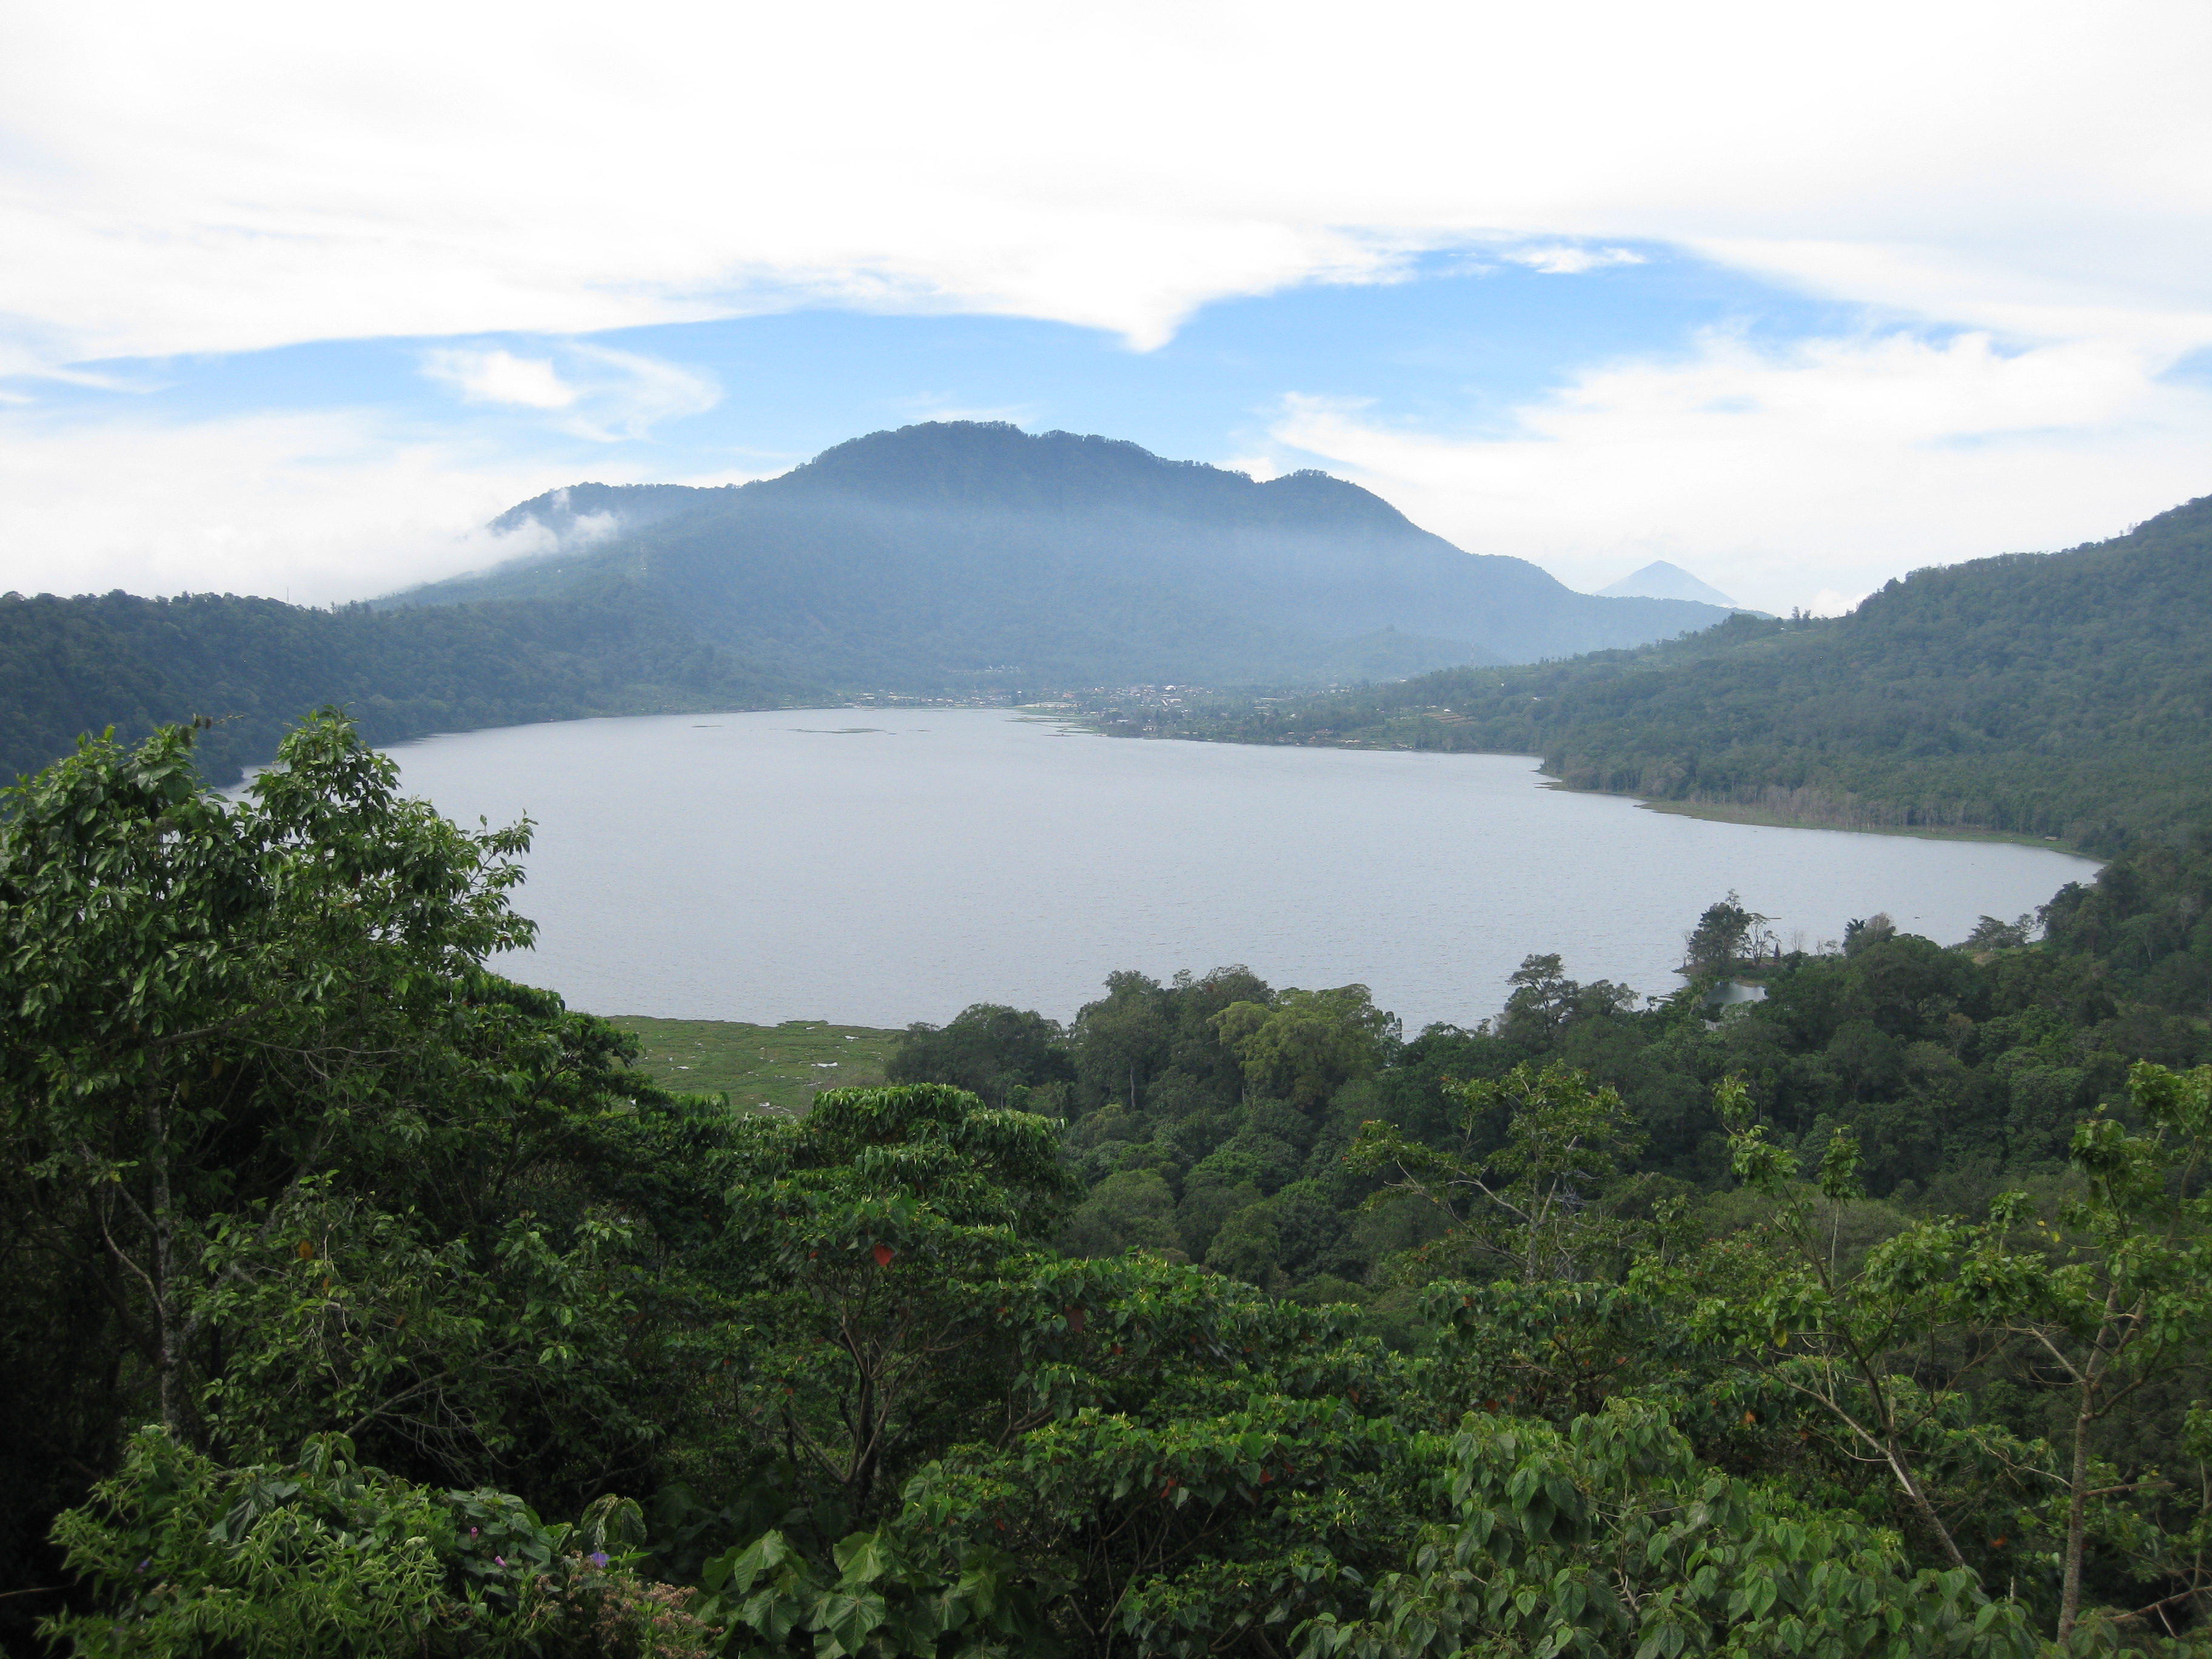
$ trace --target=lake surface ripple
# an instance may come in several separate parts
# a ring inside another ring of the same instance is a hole
[[[531,817],[538,826],[519,908],[542,925],[536,950],[498,965],[592,1012],[771,1022],[801,1017],[884,1026],[945,1019],[973,1001],[1004,1002],[1066,1018],[1120,968],[1165,975],[1243,962],[1278,987],[1364,983],[1413,1031],[1435,1020],[1468,1025],[1496,1012],[1523,956],[1556,951],[1574,978],[1622,981],[1648,995],[1672,991],[1685,934],[1703,908],[1733,888],[1790,943],[1838,939],[1847,919],[1887,909],[1904,930],[1954,943],[1985,913],[2010,920],[2096,869],[2091,861],[2033,847],[1718,823],[1642,810],[1627,799],[1544,789],[1529,758],[1111,739],[998,711],[844,709],[598,720],[471,732],[395,746],[405,787],[465,823]]]

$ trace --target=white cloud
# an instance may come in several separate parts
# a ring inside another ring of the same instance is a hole
[[[1607,267],[1645,263],[1643,256],[1624,247],[1592,248],[1561,244],[1529,246],[1504,251],[1499,257],[1546,274],[1572,275]]]
[[[514,405],[542,410],[568,409],[578,400],[578,390],[562,380],[550,359],[519,357],[505,350],[440,347],[424,354],[423,373],[455,390],[466,403]]]
[[[644,436],[660,421],[704,412],[719,404],[721,390],[710,375],[659,358],[574,342],[560,348],[570,370],[566,379],[551,358],[520,357],[502,349],[441,347],[423,354],[423,374],[455,391],[467,403],[503,405],[563,414],[557,429],[603,442]]]
[[[1530,557],[1577,588],[1593,588],[1626,566],[1665,557],[1758,609],[1829,609],[1906,569],[2004,550],[2047,549],[2110,535],[2212,484],[2212,392],[2160,381],[2163,361],[2112,343],[2065,343],[2007,351],[1980,333],[1936,342],[1898,331],[1765,350],[1717,331],[1686,357],[1621,362],[1580,374],[1547,398],[1516,410],[1513,431],[1461,438],[1391,428],[1360,404],[1291,398],[1271,435],[1350,471],[1424,524],[1474,551]]]
[[[339,14],[257,0],[197,9],[127,0],[106,8],[49,6],[13,19],[0,83],[6,126],[0,311],[21,320],[15,349],[40,361],[228,349],[337,336],[574,332],[817,300],[1051,316],[1157,343],[1197,303],[1316,278],[1384,279],[1414,247],[1675,242],[1807,283],[1971,323],[2078,335],[2101,316],[2201,329],[2212,226],[2212,105],[2204,100],[2212,11],[2189,0],[1869,1],[1850,13],[1724,0],[1664,9],[1620,0],[1571,8],[1380,3],[1352,27],[1320,0],[1132,0],[1111,8],[1041,8],[1009,0],[732,8],[637,0],[616,29],[580,0],[532,9],[394,0],[365,31]]]
[[[479,528],[500,512],[555,483],[545,465],[520,462],[465,441],[422,439],[392,430],[373,416],[340,410],[308,416],[260,416],[175,426],[147,422],[102,422],[54,432],[12,412],[0,416],[0,590],[103,592],[118,586],[142,593],[234,590],[316,604],[361,598],[549,548],[539,526],[502,538]],[[629,480],[632,471],[598,467],[612,483]]]

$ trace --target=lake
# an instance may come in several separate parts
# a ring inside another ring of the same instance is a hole
[[[1790,943],[1839,939],[1846,920],[1886,909],[1905,930],[1955,943],[1983,914],[2014,918],[2097,866],[2037,847],[1717,823],[1644,810],[1627,799],[1546,789],[1528,757],[1247,746],[1104,738],[1001,711],[845,709],[583,720],[453,734],[393,747],[406,787],[465,823],[531,817],[538,826],[518,907],[542,925],[536,951],[499,965],[592,1012],[768,1022],[810,1018],[884,1026],[945,1020],[971,1002],[1003,1002],[1066,1018],[1118,969],[1157,975],[1243,962],[1278,987],[1364,983],[1413,1031],[1435,1020],[1469,1024],[1496,1012],[1523,956],[1556,951],[1575,978],[1621,981],[1648,994],[1672,991],[1685,935],[1705,908],[1734,889]]]

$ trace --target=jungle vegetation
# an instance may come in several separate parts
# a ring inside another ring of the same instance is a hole
[[[112,727],[126,742],[143,738],[165,723],[213,719],[191,752],[207,779],[225,785],[268,759],[301,708],[342,703],[368,741],[381,744],[445,731],[590,716],[773,706],[805,699],[810,688],[744,664],[672,623],[659,602],[618,581],[566,595],[382,614],[362,604],[325,611],[267,599],[210,594],[147,599],[117,592],[102,596],[0,595],[0,775],[15,778],[69,754],[79,732]]]
[[[2148,839],[2179,842],[2212,812],[2212,666],[2202,643],[2212,622],[2212,496],[2162,513],[2119,538],[2051,555],[2012,555],[1912,572],[1838,619],[1735,617],[1682,640],[1511,670],[1459,669],[1321,698],[1235,707],[1166,720],[1176,734],[1253,742],[1326,743],[1529,753],[1570,787],[1616,791],[1776,821],[1855,828],[1978,830],[2051,837],[2106,856]]]
[[[1651,1001],[1534,955],[1494,1018],[1407,1035],[1362,988],[1277,988],[1242,967],[1158,981],[1121,973],[1070,1023],[990,1006],[905,1034],[879,1087],[823,1091],[803,1115],[663,1091],[635,1063],[635,1039],[493,969],[531,930],[514,905],[526,830],[465,830],[397,793],[392,766],[331,712],[302,724],[236,805],[204,791],[188,726],[87,743],[0,799],[0,1375],[10,1431],[0,1439],[0,1617],[11,1650],[100,1655],[746,1655],[752,1658],[1449,1659],[1450,1656],[2202,1654],[2212,1529],[2207,1150],[2212,1144],[2212,842],[2141,850],[2045,907],[1946,945],[1865,917],[1832,953],[1787,953],[1731,898],[1698,917],[1681,988]],[[1722,982],[1758,983],[1763,1000],[1720,1006]]]

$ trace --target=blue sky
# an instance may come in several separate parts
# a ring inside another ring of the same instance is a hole
[[[279,6],[235,3],[198,20],[130,3],[125,19],[37,18],[0,68],[0,586],[240,589],[339,600],[513,553],[479,527],[510,501],[574,480],[713,482],[772,474],[848,436],[916,420],[966,416],[1103,434],[1258,472],[1316,465],[1364,483],[1466,548],[1528,556],[1584,589],[1662,556],[1763,608],[1834,608],[1916,565],[2106,535],[2212,485],[2212,126],[2197,91],[2212,61],[2209,15],[2182,4],[1872,6],[1830,21],[1711,0],[1662,18],[1625,3],[1553,15],[1498,5],[1379,5],[1352,30],[1328,6],[1142,3],[1082,15],[1007,5],[706,8],[650,0],[612,32],[591,9],[399,4],[369,34]]]
[[[1375,421],[1452,437],[1504,436],[1517,429],[1516,408],[1541,399],[1572,368],[1629,358],[1680,356],[1703,330],[1771,344],[1860,325],[1863,316],[1657,246],[1606,249],[1614,262],[1567,273],[1461,252],[1414,258],[1389,282],[1304,286],[1202,307],[1165,343],[1141,350],[1114,331],[1041,319],[811,307],[748,317],[616,330],[570,338],[507,332],[435,338],[313,341],[263,350],[74,365],[88,378],[72,384],[19,376],[3,384],[57,422],[102,422],[119,410],[178,425],[337,406],[378,410],[393,428],[437,436],[463,420],[474,435],[544,467],[549,487],[611,464],[683,478],[776,473],[854,434],[931,419],[994,419],[1127,438],[1166,456],[1290,469],[1327,462],[1273,435],[1288,397],[1358,402]],[[482,364],[494,355],[549,368],[560,386],[605,387],[559,409],[499,399],[496,383],[471,391],[445,369],[457,358]],[[587,354],[596,350],[668,366],[690,379],[673,396]]]

